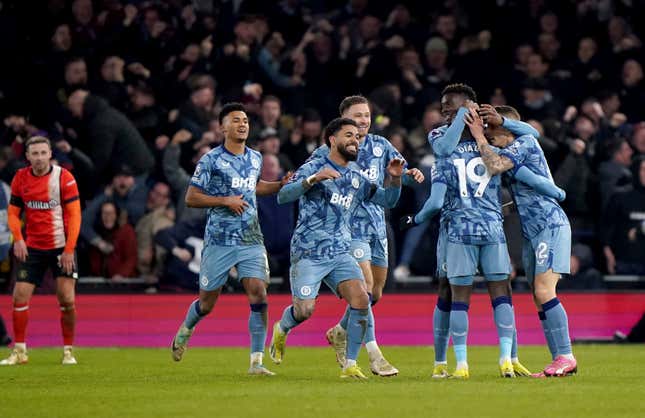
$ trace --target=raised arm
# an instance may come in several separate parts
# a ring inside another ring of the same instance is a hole
[[[565,199],[566,195],[565,191],[560,188],[547,178],[534,173],[528,168],[522,165],[515,174],[516,179],[528,185],[541,194],[545,196],[551,197],[561,202]]]
[[[498,155],[488,143],[483,132],[483,123],[478,114],[472,109],[469,114],[465,117],[468,126],[478,146],[481,157],[491,176],[496,175],[514,168],[514,164],[509,158]]]
[[[461,138],[465,124],[464,116],[468,113],[468,108],[460,107],[453,121],[442,136],[433,141],[431,141],[430,135],[428,139],[431,143],[434,153],[438,157],[446,157],[454,151]]]

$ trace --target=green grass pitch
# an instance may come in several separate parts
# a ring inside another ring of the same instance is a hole
[[[300,348],[288,347],[284,363],[275,367],[267,357],[267,367],[279,374],[273,377],[247,376],[248,356],[246,349],[190,348],[181,363],[173,363],[168,349],[77,349],[78,366],[60,366],[60,349],[35,349],[30,351],[30,362],[27,366],[0,367],[0,418],[73,417],[327,417],[526,417],[645,417],[645,348],[641,345],[574,346],[580,369],[578,376],[556,379],[504,379],[497,377],[497,347],[471,347],[469,351],[471,378],[467,381],[437,381],[430,378],[432,367],[432,349],[428,347],[384,347],[384,353],[400,370],[400,376],[389,378],[370,377],[366,382],[341,380],[330,348]],[[523,346],[520,353],[522,362],[534,372],[546,364],[546,347]],[[358,363],[367,371],[367,360],[363,349]]]

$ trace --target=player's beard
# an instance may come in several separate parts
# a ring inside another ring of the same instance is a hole
[[[347,161],[356,161],[358,152],[354,154],[350,153],[346,148],[346,144],[342,146],[338,147],[338,151],[343,158]]]

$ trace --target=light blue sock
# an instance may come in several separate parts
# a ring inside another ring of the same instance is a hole
[[[549,328],[545,313],[539,310],[538,315],[544,334],[552,359],[553,361],[557,354],[557,348],[555,344],[553,336]]]
[[[500,351],[500,358],[510,358],[513,344],[513,336],[515,333],[515,322],[513,309],[511,303],[511,298],[507,296],[500,296],[493,300],[492,304],[494,311],[494,318],[497,329],[499,339]]]
[[[433,316],[433,332],[434,340],[435,362],[447,362],[447,352],[449,340],[450,322],[450,303],[438,297]]]
[[[205,315],[201,311],[200,306],[198,298],[197,300],[193,301],[189,307],[187,311],[184,323],[185,326],[190,329],[193,329],[196,325]]]
[[[557,297],[545,303],[542,306],[549,329],[553,337],[556,350],[556,355],[563,355],[572,354],[568,325],[568,318],[565,310]]]
[[[452,337],[454,350],[457,363],[467,363],[467,345],[468,323],[468,314],[469,304],[462,302],[452,302],[450,314],[450,332]]]
[[[350,312],[347,331],[347,341],[346,356],[348,360],[356,360],[358,356],[367,327],[369,309],[358,309],[350,308]]]
[[[280,321],[280,327],[283,332],[287,333],[293,328],[300,324],[303,321],[299,321],[295,318],[293,305],[288,305],[283,312],[282,317]]]
[[[363,342],[366,343],[376,340],[375,335],[375,322],[371,304],[369,305],[368,306],[368,317],[367,326]]]
[[[350,312],[350,308],[349,304],[346,308],[346,309],[343,316],[339,322],[339,325],[345,330],[347,330]]]
[[[250,304],[250,313],[248,325],[251,339],[251,352],[263,352],[265,344],[267,331],[267,303],[260,303],[256,304]]]
[[[516,328],[513,334],[513,338],[511,350],[511,358],[514,359],[518,358],[518,347],[517,334],[517,330]]]

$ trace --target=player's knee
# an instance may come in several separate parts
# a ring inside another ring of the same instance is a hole
[[[295,319],[299,321],[303,321],[311,317],[312,316],[315,309],[315,305],[307,303],[308,304],[297,304],[294,306],[295,310],[295,314],[296,318]]]
[[[367,309],[370,303],[368,294],[366,293],[358,293],[360,294],[353,295],[350,301],[349,302],[351,307],[355,309]]]
[[[555,296],[555,289],[553,289],[549,286],[545,284],[541,284],[535,283],[534,288],[534,294],[536,305],[541,305],[554,298]]]
[[[452,295],[450,286],[448,280],[444,278],[440,278],[442,279],[439,279],[438,294],[439,298],[449,302],[452,300]]]

